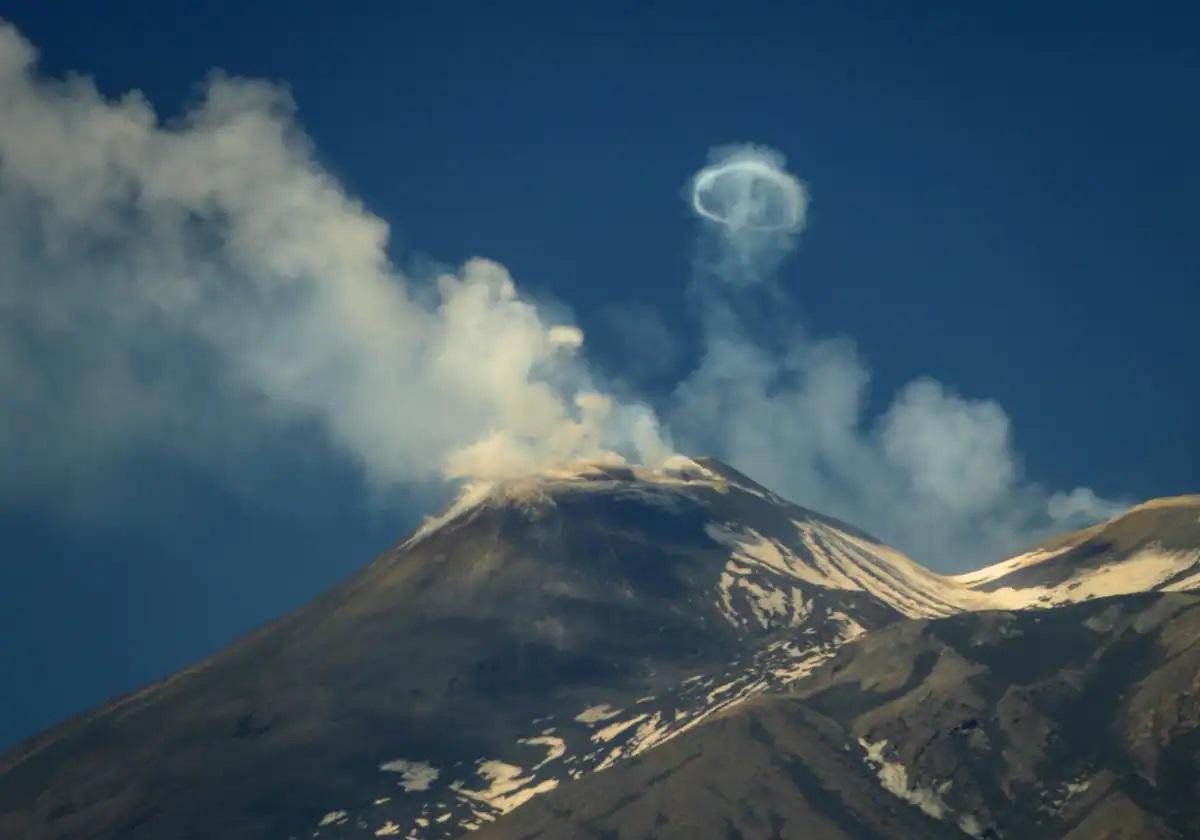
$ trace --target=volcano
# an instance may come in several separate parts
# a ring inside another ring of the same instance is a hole
[[[1197,624],[1200,578],[1200,497],[1162,500],[980,571],[956,577],[940,577],[856,527],[791,503],[717,460],[675,457],[656,470],[606,463],[576,463],[536,477],[468,488],[449,509],[320,598],[184,671],[53,728],[0,756],[0,836],[7,838],[453,838],[478,830],[480,837],[830,836],[1100,836],[1095,827],[1116,824],[1164,838],[1197,816],[1181,797],[1200,798]],[[1105,698],[1089,707],[1084,688]]]

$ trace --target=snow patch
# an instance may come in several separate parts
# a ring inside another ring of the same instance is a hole
[[[816,571],[779,542],[766,537],[753,529],[738,530],[729,524],[717,525],[709,523],[705,527],[706,534],[714,541],[731,549],[735,569],[737,564],[768,569],[791,578],[802,580],[812,584],[832,588],[855,588],[833,585],[830,579]]]
[[[545,735],[535,737],[518,739],[518,743],[536,746],[543,746],[547,748],[547,755],[542,761],[533,766],[532,770],[537,770],[546,764],[562,757],[566,752],[566,745],[564,739]]]
[[[586,709],[573,719],[579,722],[586,724],[592,724],[615,717],[621,713],[622,709],[615,709],[606,704],[600,704]]]
[[[501,814],[507,813],[537,795],[553,790],[558,784],[557,779],[547,779],[535,784],[533,775],[522,776],[523,770],[517,766],[494,760],[480,761],[476,774],[489,783],[486,788],[473,790],[466,789],[460,781],[451,785],[452,789],[470,799],[489,805]],[[476,813],[477,818],[487,819],[490,815],[483,813]]]
[[[945,783],[938,789],[924,788],[909,784],[907,768],[901,763],[888,760],[884,755],[888,742],[885,738],[873,743],[861,737],[859,743],[866,753],[865,760],[874,769],[882,787],[891,794],[914,805],[934,819],[943,820],[954,815],[941,796],[949,790],[949,783]],[[981,828],[976,818],[968,815],[955,820],[963,832],[976,837],[981,836]]]
[[[591,737],[592,742],[606,742],[610,741],[632,726],[647,718],[648,714],[643,713],[625,721],[619,721],[604,728],[594,733]]]
[[[837,636],[838,642],[847,642],[857,638],[863,635],[867,632],[865,628],[849,615],[841,611],[834,610],[828,612],[828,618],[837,621],[840,625]]]
[[[399,784],[406,792],[423,791],[428,790],[431,785],[439,776],[439,771],[427,763],[418,761],[412,761],[405,759],[398,759],[381,764],[379,768],[381,771],[401,774],[402,778]]]
[[[348,813],[343,810],[339,810],[326,813],[319,822],[317,827],[323,827],[344,822],[348,819]]]

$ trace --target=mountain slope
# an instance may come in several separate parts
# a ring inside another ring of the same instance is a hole
[[[1057,537],[1023,554],[985,568],[951,579],[981,594],[996,608],[1046,607],[1098,597],[1148,591],[1182,591],[1200,588],[1200,495],[1161,498],[1134,507],[1116,518],[1084,530]]]
[[[834,659],[785,694],[760,697],[728,712],[642,758],[543,797],[480,832],[478,840],[726,836],[730,837],[831,838],[974,836],[981,837],[1160,838],[1193,836],[1200,819],[1200,595],[1134,595],[1038,612],[989,612],[895,623],[845,646]]]
[[[1014,571],[962,580],[940,577],[854,527],[787,502],[719,461],[676,458],[654,471],[608,463],[575,464],[529,479],[469,488],[447,511],[324,596],[188,669],[50,730],[0,755],[0,838],[247,838],[403,836],[415,840],[457,837],[524,809],[557,789],[564,795],[678,751],[717,730],[705,725],[801,684],[856,638],[868,646],[906,637],[904,628],[974,620],[959,613],[989,609],[1011,597]],[[798,726],[775,717],[761,725],[810,759],[788,765],[813,796],[790,801],[782,818],[832,837],[842,831],[934,837],[955,826],[897,801],[854,753],[833,749],[860,725],[818,708]],[[1086,595],[1052,549],[1046,564],[1018,563],[1051,598],[1021,598],[1045,606]],[[1124,542],[1103,529],[1069,540],[1068,552],[1103,539],[1122,550],[1087,555],[1098,569],[1122,566],[1164,526],[1156,519]],[[876,663],[875,682],[923,670],[933,652],[902,644]],[[706,783],[754,802],[757,775],[745,777],[734,775]],[[853,820],[822,798],[831,784],[849,805]],[[749,769],[767,774],[779,755],[760,751]],[[773,779],[772,807],[785,808],[782,777]],[[1066,572],[1058,583],[1045,576],[1057,562]],[[716,806],[692,801],[686,808],[703,815]]]
[[[339,836],[397,832],[428,838],[456,836],[588,771],[613,765],[695,725],[706,716],[804,675],[855,636],[906,616],[947,614],[975,595],[930,573],[848,525],[792,505],[721,464],[679,459],[658,471],[585,464],[551,475],[476,490],[343,585],[202,663],[41,735],[0,757],[0,835],[6,838]]]

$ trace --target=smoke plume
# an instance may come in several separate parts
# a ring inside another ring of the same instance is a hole
[[[138,91],[107,100],[87,78],[49,79],[37,69],[35,51],[12,27],[0,25],[0,496],[77,501],[103,491],[129,460],[151,450],[209,466],[219,452],[234,465],[282,429],[316,429],[328,445],[357,462],[371,487],[386,488],[432,478],[493,479],[528,473],[566,459],[619,456],[653,465],[673,450],[658,418],[665,415],[684,450],[716,454],[804,505],[843,517],[942,567],[960,566],[1016,546],[1046,529],[1101,517],[1115,508],[1085,488],[1054,496],[1022,478],[1008,417],[993,401],[965,398],[924,377],[904,387],[881,417],[864,417],[869,373],[851,341],[777,328],[789,304],[775,277],[805,224],[809,192],[773,150],[750,146],[722,149],[689,183],[687,197],[701,225],[692,296],[703,324],[703,357],[655,410],[649,400],[618,399],[586,362],[584,334],[524,298],[503,266],[481,258],[435,276],[406,274],[388,255],[388,225],[364,209],[316,160],[285,89],[214,72],[183,115],[165,124]],[[670,347],[654,320],[637,328]]]
[[[870,372],[849,339],[815,337],[762,316],[765,308],[788,311],[789,303],[776,282],[775,270],[794,245],[806,217],[807,189],[785,169],[782,155],[769,149],[744,145],[715,150],[710,163],[689,181],[689,201],[701,224],[694,292],[704,326],[704,353],[698,367],[677,387],[669,417],[678,441],[686,448],[714,452],[792,500],[863,526],[922,560],[945,569],[961,568],[1019,549],[1044,534],[1113,515],[1125,506],[1101,499],[1085,487],[1054,495],[1024,479],[1008,416],[995,401],[962,397],[924,376],[903,387],[880,417],[865,416]]]
[[[578,355],[584,334],[571,324],[548,323],[535,305],[521,297],[504,266],[479,258],[439,277],[408,277],[388,259],[388,225],[365,210],[317,163],[286,91],[267,83],[212,74],[187,112],[165,125],[138,91],[110,101],[87,78],[47,79],[38,74],[34,49],[12,28],[0,23],[0,332],[0,493],[91,493],[91,478],[143,450],[156,448],[203,461],[220,449],[252,448],[254,437],[297,422],[318,427],[332,446],[354,458],[377,488],[430,476],[493,478],[535,470],[559,460],[615,452],[651,462],[669,452],[650,408],[605,396]]]

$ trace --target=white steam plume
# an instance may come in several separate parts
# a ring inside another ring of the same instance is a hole
[[[555,461],[616,451],[650,462],[669,453],[650,409],[603,395],[576,354],[584,336],[575,326],[547,323],[499,264],[478,258],[439,278],[410,279],[388,261],[386,223],[367,212],[315,161],[286,91],[266,83],[213,74],[203,86],[197,102],[178,119],[163,125],[140,92],[107,101],[87,78],[46,79],[37,71],[35,51],[13,28],[0,22],[0,445],[0,494],[90,492],[87,477],[143,450],[159,448],[207,459],[212,451],[253,447],[242,441],[287,423],[315,423],[334,445],[357,459],[375,486],[439,475],[494,478],[535,470]]]
[[[1052,494],[1023,479],[1007,415],[994,401],[962,398],[932,379],[920,378],[903,387],[881,417],[866,417],[866,394],[871,376],[850,340],[814,338],[793,327],[781,336],[757,336],[762,321],[737,315],[771,293],[773,306],[781,303],[772,274],[804,225],[807,196],[806,188],[784,169],[783,155],[765,148],[745,146],[716,149],[709,164],[690,180],[689,201],[704,226],[694,292],[705,325],[704,355],[695,371],[677,387],[670,419],[678,440],[689,448],[713,452],[791,499],[869,529],[924,561],[948,569],[959,569],[1023,547],[1041,535],[1115,514],[1125,506],[1101,499],[1088,489]]]
[[[72,503],[104,488],[124,462],[149,450],[207,461],[224,451],[232,465],[279,429],[316,427],[338,449],[356,459],[375,488],[440,476],[492,479],[539,470],[557,461],[618,453],[651,464],[670,454],[671,446],[648,404],[609,395],[582,359],[583,333],[571,324],[552,322],[518,292],[504,267],[480,258],[440,277],[408,277],[388,260],[386,223],[367,212],[315,160],[286,92],[270,84],[213,74],[183,116],[163,125],[139,92],[108,101],[84,77],[55,81],[38,74],[34,50],[14,29],[0,22],[0,499],[33,495]],[[994,402],[965,399],[924,378],[905,387],[881,417],[863,416],[869,375],[851,343],[790,333],[783,352],[749,328],[767,323],[741,314],[772,294],[771,305],[786,303],[774,283],[775,271],[805,224],[808,192],[771,149],[741,147],[721,150],[689,186],[688,198],[704,226],[694,293],[701,303],[705,335],[704,358],[672,396],[670,416],[691,452],[712,451],[800,502],[859,523],[924,559],[954,568],[1026,542],[1053,522],[1065,527],[1115,510],[1086,488],[1052,496],[1022,479],[1006,415]]]

